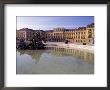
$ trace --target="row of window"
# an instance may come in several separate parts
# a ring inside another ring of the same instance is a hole
[[[86,34],[86,32],[77,32],[75,33],[65,33],[65,35],[70,35],[81,34]],[[54,34],[46,34],[49,35],[55,35],[53,36],[57,35],[61,35],[61,33],[58,33]]]
[[[68,37],[72,37],[76,34],[66,34],[65,36]],[[63,36],[65,35],[59,34],[55,34],[54,36]],[[50,34],[49,34],[45,36],[48,36],[46,37],[51,36],[51,37],[54,35]],[[89,34],[92,34],[90,31]],[[77,35],[80,36],[80,35],[81,34]],[[85,35],[85,32],[84,33]]]
[[[85,39],[85,36],[80,36],[82,37],[78,36],[74,37],[76,36],[72,37],[68,36],[70,37],[64,37],[66,38],[70,38],[79,39]],[[64,38],[63,36],[48,36],[45,38]]]
[[[19,35],[16,36],[18,37],[25,37],[25,35],[23,34]]]
[[[79,34],[86,34],[86,32],[78,32],[74,33],[64,33],[67,34],[74,34],[72,35]]]

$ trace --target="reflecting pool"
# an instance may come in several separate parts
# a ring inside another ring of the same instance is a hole
[[[16,67],[17,67],[16,69],[16,73],[19,74],[94,74],[94,55],[93,53],[89,53],[85,51],[76,50],[72,49],[68,49],[55,47],[49,47],[45,50],[17,50],[17,54]]]

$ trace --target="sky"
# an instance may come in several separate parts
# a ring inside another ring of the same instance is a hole
[[[22,28],[27,28],[35,30],[52,30],[53,28],[62,27],[69,29],[77,28],[78,27],[87,26],[87,24],[95,23],[94,22],[94,16],[17,16],[17,30],[18,30]]]

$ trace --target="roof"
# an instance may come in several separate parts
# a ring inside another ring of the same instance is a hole
[[[53,32],[53,30],[47,30],[44,32]]]
[[[89,24],[88,23],[87,28],[92,27],[94,27],[94,23],[90,23],[92,24]]]
[[[86,27],[79,27],[78,30],[86,30]]]
[[[33,29],[25,28],[21,28],[23,29],[19,29],[19,31],[35,31]]]

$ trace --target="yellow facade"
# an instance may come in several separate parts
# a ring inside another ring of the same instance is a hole
[[[47,34],[47,38],[50,38],[52,40],[47,39],[47,41],[62,42],[66,40],[67,40],[71,43],[84,44],[89,44],[93,45],[94,43],[94,23],[90,23],[92,24],[87,25],[87,27],[81,27],[74,29],[70,29],[60,28],[56,28],[52,30],[51,29],[51,33],[47,31],[46,30]]]

